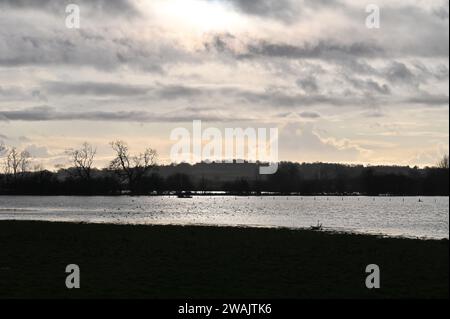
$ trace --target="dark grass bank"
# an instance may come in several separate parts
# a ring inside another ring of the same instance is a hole
[[[448,298],[449,241],[399,239],[359,235],[320,233],[300,230],[203,227],[157,226],[127,226],[13,221],[0,221],[0,298],[257,298]],[[65,285],[65,267],[69,264],[78,264],[81,270],[81,290],[68,290]],[[381,290],[368,290],[365,285],[365,269],[368,264],[378,264],[381,269]]]

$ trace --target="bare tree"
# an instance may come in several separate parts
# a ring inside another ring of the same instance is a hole
[[[156,150],[150,148],[146,148],[144,152],[139,154],[139,155],[133,157],[134,166],[134,170],[137,171],[138,176],[139,175],[143,175],[149,170],[155,166],[157,158],[157,154]]]
[[[136,184],[141,178],[155,166],[157,159],[157,153],[154,149],[148,148],[141,154],[134,156],[130,155],[128,146],[126,142],[118,140],[118,141],[111,142],[111,146],[117,155],[110,164],[110,169],[114,170],[124,177],[132,191],[133,191]]]
[[[31,154],[27,151],[22,151],[20,154],[20,167],[21,173],[27,172],[29,168],[31,163]]]
[[[116,154],[116,157],[111,161],[110,165],[110,169],[120,172],[120,171],[125,175],[129,182],[132,180],[132,170],[128,146],[125,142],[119,140],[110,143],[112,147]]]
[[[16,147],[12,147],[7,153],[6,158],[5,173],[12,175],[15,180],[19,174],[26,172],[30,164],[30,154],[26,151],[19,151]]]
[[[91,173],[94,160],[96,154],[96,150],[93,146],[86,142],[81,145],[80,149],[72,149],[68,151],[72,162],[78,173],[79,177],[85,179],[89,181],[91,178]]]
[[[438,162],[437,167],[440,168],[445,169],[449,169],[449,157],[448,155],[444,155],[442,159]]]

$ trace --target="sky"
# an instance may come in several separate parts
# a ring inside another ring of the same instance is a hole
[[[139,152],[148,146],[158,150],[160,163],[170,163],[169,153],[174,142],[169,139],[172,130],[181,127],[192,129],[192,121],[201,120],[204,127],[231,128],[279,128],[279,159],[301,162],[329,162],[370,165],[387,164],[419,166],[434,165],[449,148],[449,0],[396,0],[169,0],[0,0],[0,142],[26,150],[33,156],[33,163],[49,168],[69,165],[66,151],[87,141],[97,148],[96,167],[104,166],[114,157],[108,142],[119,139],[127,141],[132,152]],[[69,2],[80,6],[80,29],[66,28],[66,6]],[[366,28],[367,4],[376,4],[380,9],[380,28]]]

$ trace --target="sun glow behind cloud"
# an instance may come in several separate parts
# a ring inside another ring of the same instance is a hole
[[[0,1],[0,140],[8,145],[35,150],[45,146],[54,158],[36,155],[47,166],[67,159],[63,149],[76,146],[87,140],[99,147],[98,158],[112,156],[108,142],[119,138],[128,141],[134,151],[148,144],[158,150],[162,159],[168,159],[171,143],[168,137],[171,129],[179,126],[190,127],[192,120],[202,120],[212,126],[239,127],[280,127],[280,158],[284,160],[307,161],[338,161],[353,163],[433,165],[448,148],[448,0],[402,0],[396,1],[376,0],[383,5],[382,30],[370,30],[364,27],[366,13],[364,4],[357,0],[326,1],[278,0],[83,0],[81,30],[66,29],[64,25],[64,1],[56,0]]]
[[[170,24],[169,27],[176,29],[182,29],[188,32],[202,33],[215,32],[234,32],[245,27],[245,20],[243,16],[232,10],[230,7],[218,2],[201,0],[168,0],[166,1],[154,1],[144,2],[140,3],[145,7],[147,12],[157,12],[159,18]]]

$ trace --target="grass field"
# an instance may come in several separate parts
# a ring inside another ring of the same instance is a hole
[[[14,221],[0,221],[0,298],[227,298],[448,298],[449,247],[448,240],[434,241],[386,238],[371,236],[314,232],[304,230],[163,226],[127,226]],[[378,264],[381,270],[381,290],[368,290],[365,285],[365,269],[368,264]],[[69,264],[78,264],[81,270],[81,289],[67,289],[65,285],[65,267]]]

